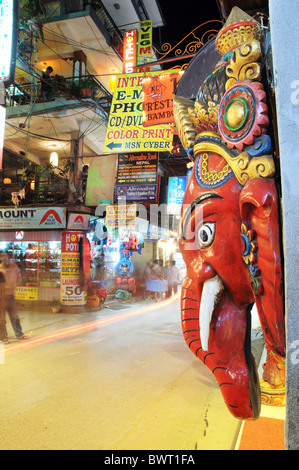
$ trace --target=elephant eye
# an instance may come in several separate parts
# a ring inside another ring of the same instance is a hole
[[[205,223],[200,226],[200,227],[198,231],[198,239],[200,247],[201,248],[205,248],[211,245],[214,240],[215,234],[215,223]]]

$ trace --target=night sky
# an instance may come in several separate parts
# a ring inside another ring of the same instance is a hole
[[[185,0],[181,2],[175,2],[172,0],[159,0],[160,7],[165,20],[166,25],[160,28],[157,28],[156,33],[160,36],[161,44],[169,42],[174,45],[195,28],[208,20],[220,20],[219,11],[216,0]]]

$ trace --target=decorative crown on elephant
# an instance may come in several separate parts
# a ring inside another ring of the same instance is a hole
[[[216,48],[221,57],[215,68],[200,85],[195,101],[175,94],[174,101],[175,122],[182,143],[194,163],[183,204],[180,229],[180,246],[187,268],[187,274],[182,287],[181,306],[183,334],[189,348],[214,374],[228,408],[234,416],[240,419],[255,419],[259,417],[261,404],[283,402],[285,382],[285,330],[283,297],[284,293],[280,238],[279,199],[276,186],[277,160],[273,155],[270,129],[272,122],[269,118],[268,95],[269,85],[263,74],[263,64],[269,42],[268,34],[264,35],[260,24],[235,6],[217,37]],[[251,308],[256,305],[266,344],[267,356],[262,379],[259,380],[256,364],[251,352]]]

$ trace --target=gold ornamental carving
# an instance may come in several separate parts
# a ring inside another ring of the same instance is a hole
[[[239,183],[243,186],[250,180],[257,178],[270,178],[274,176],[275,172],[275,167],[273,157],[269,155],[265,155],[257,157],[252,157],[246,151],[236,155],[229,151],[223,146],[212,140],[213,136],[216,139],[220,137],[214,133],[204,134],[197,136],[203,139],[194,145],[194,156],[196,156],[203,152],[210,152],[218,154],[224,158],[231,168]]]
[[[226,68],[226,72],[228,79],[226,83],[226,91],[237,82],[241,82],[245,80],[260,81],[261,79],[261,68],[259,63],[257,62],[260,58],[261,54],[261,49],[260,44],[256,39],[248,41],[243,44],[237,49],[233,53],[229,63]]]

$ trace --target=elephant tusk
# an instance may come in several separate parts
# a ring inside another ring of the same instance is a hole
[[[222,280],[217,274],[216,276],[204,282],[202,293],[199,318],[201,344],[204,351],[208,351],[208,343],[209,339],[210,325],[213,313],[215,309],[221,298],[222,294],[224,290],[224,286]]]

